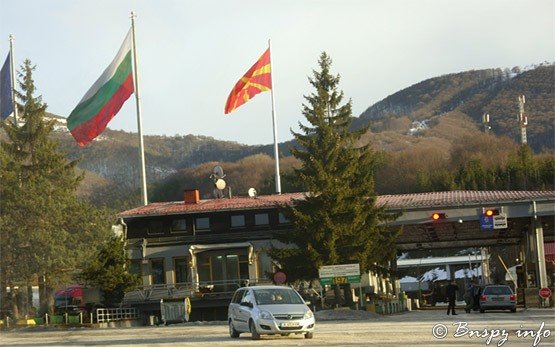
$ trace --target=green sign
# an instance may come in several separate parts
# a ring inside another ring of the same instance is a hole
[[[320,278],[320,281],[322,285],[326,285],[354,283],[360,283],[360,275],[347,275],[349,276],[328,277]]]

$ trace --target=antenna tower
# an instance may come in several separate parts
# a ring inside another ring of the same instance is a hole
[[[489,133],[489,132],[491,128],[489,125],[490,119],[490,115],[488,114],[483,114],[482,119],[483,126],[484,130],[485,133]]]
[[[520,128],[521,136],[521,144],[527,144],[527,140],[526,127],[528,123],[527,118],[524,111],[525,97],[523,94],[518,97],[519,101],[519,115],[518,119]]]

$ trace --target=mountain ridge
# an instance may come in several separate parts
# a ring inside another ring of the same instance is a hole
[[[555,87],[553,81],[555,74],[555,64],[541,65],[521,72],[518,68],[472,70],[435,77],[418,82],[391,95],[370,106],[358,117],[353,117],[353,129],[369,125],[370,131],[364,139],[373,143],[376,150],[387,152],[412,151],[411,146],[420,146],[430,152],[436,152],[442,156],[449,155],[444,151],[438,151],[435,146],[450,148],[461,138],[437,137],[437,126],[443,124],[443,131],[458,132],[463,130],[475,137],[480,131],[482,114],[489,113],[491,120],[491,133],[506,139],[500,141],[504,143],[508,141],[519,142],[520,135],[516,116],[518,112],[518,94],[527,95],[526,112],[529,116],[528,142],[535,151],[555,148],[555,141],[553,125],[555,117]],[[273,145],[247,145],[232,141],[221,141],[206,135],[144,135],[147,178],[159,198],[169,198],[174,196],[163,193],[163,182],[180,187],[195,185],[206,187],[206,183],[199,182],[202,176],[197,171],[193,182],[182,184],[175,183],[183,172],[201,166],[207,170],[206,178],[210,173],[205,164],[236,163],[252,157],[268,166],[268,161],[264,155],[271,159],[273,155]],[[68,160],[82,158],[78,166],[90,176],[81,192],[99,203],[125,194],[137,196],[140,178],[138,142],[136,133],[107,129],[91,144],[81,149],[63,126],[65,118],[49,113],[50,120],[60,123],[53,135],[59,140],[61,149],[67,153]],[[291,140],[279,144],[280,156],[286,158],[290,155],[288,148],[295,143]],[[255,182],[259,185],[271,186],[271,182],[259,175]],[[248,166],[255,167],[252,160],[246,160]],[[241,176],[249,173],[236,168]],[[248,184],[243,182],[237,185],[244,189]],[[291,160],[290,168],[296,164]]]

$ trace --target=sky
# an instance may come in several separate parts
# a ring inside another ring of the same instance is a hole
[[[227,96],[237,81],[255,62],[268,46],[271,38],[273,79],[279,143],[292,139],[292,131],[299,131],[298,123],[306,123],[301,111],[304,97],[314,91],[308,82],[323,50],[333,59],[332,73],[341,75],[339,87],[353,103],[353,115],[358,116],[373,104],[398,91],[429,78],[475,69],[523,67],[555,60],[555,0],[471,0],[459,1],[437,0],[199,0],[24,0],[0,0],[0,60],[4,60],[9,48],[9,35],[14,34],[15,59],[18,66],[28,57],[37,66],[34,76],[37,91],[48,105],[49,112],[66,117],[113,59],[130,27],[130,11],[136,11],[136,31],[143,131],[145,135],[200,135],[251,145],[273,143],[271,92],[261,93],[229,115],[223,113]],[[136,104],[132,96],[109,124],[109,128],[137,132]]]

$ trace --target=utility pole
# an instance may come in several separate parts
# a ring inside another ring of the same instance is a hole
[[[523,145],[527,144],[527,140],[526,127],[528,123],[527,118],[527,117],[524,112],[525,96],[523,95],[518,96],[519,102],[519,114],[518,119],[520,128],[521,136],[521,144]]]

